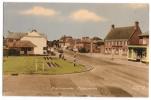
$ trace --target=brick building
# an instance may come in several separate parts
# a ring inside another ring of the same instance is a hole
[[[105,54],[110,54],[121,55],[125,55],[126,57],[128,49],[128,44],[132,44],[134,45],[139,44],[139,37],[137,36],[141,35],[141,30],[139,26],[139,22],[134,22],[136,23],[132,26],[120,27],[116,27],[113,25],[112,24],[111,29],[105,38]]]
[[[104,53],[104,41],[98,37],[92,37],[94,38],[87,37],[83,37],[80,39],[76,39],[75,46],[78,50],[83,49],[85,49],[86,52],[97,53],[101,53],[99,52]]]
[[[59,40],[59,46],[65,48],[73,48],[74,41],[72,37],[71,36],[67,36],[66,35],[62,36]]]

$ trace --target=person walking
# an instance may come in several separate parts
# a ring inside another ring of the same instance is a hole
[[[73,59],[74,66],[76,66],[77,58],[77,52],[75,50],[74,57],[74,61]]]

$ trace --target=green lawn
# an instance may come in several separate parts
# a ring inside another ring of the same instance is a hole
[[[63,60],[58,58],[54,58],[51,60],[44,60],[43,56],[11,56],[7,58],[5,56],[3,63],[3,70],[4,74],[33,74],[60,74],[69,73],[80,72],[84,70],[85,68],[84,66],[79,64],[79,65],[74,66],[73,63],[66,60]],[[54,62],[58,64],[60,66],[58,67],[49,67],[46,62],[51,62],[55,63]],[[36,69],[36,63],[35,63],[37,60],[37,72]],[[43,63],[44,65],[44,72],[43,69]]]

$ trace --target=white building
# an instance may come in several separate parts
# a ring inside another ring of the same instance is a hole
[[[10,32],[8,35],[7,40],[8,38],[8,43],[7,43],[9,48],[12,49],[16,49],[14,50],[20,51],[18,52],[22,55],[46,55],[47,53],[47,39],[44,35],[39,33],[36,30],[32,30],[32,31],[25,34],[21,33]]]
[[[37,46],[33,48],[33,53],[36,54],[40,55],[47,54],[47,38],[43,35],[39,33],[35,30],[32,30],[32,31],[28,33],[28,34],[21,38],[21,42],[23,40],[29,41],[35,45]]]

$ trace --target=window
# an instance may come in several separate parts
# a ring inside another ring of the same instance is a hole
[[[122,41],[120,41],[120,45],[122,45]]]
[[[106,54],[108,51],[107,47],[105,50]]]
[[[125,46],[127,46],[127,41],[125,41]]]
[[[114,41],[112,41],[112,45],[114,45]]]
[[[125,51],[125,49],[122,50]]]
[[[108,44],[108,42],[106,42],[106,47]]]
[[[125,41],[123,41],[123,45],[125,46]]]
[[[113,45],[115,45],[115,41],[113,41]]]
[[[115,44],[117,47],[118,44],[116,40]]]
[[[47,47],[43,47],[43,50],[47,50]]]
[[[109,47],[110,46],[110,42],[108,42]]]
[[[118,47],[119,43],[117,40],[117,45]]]
[[[28,51],[32,51],[32,48],[28,48]]]

